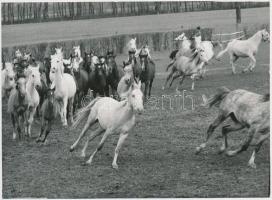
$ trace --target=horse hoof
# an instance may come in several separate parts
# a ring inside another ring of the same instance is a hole
[[[249,167],[256,169],[256,165],[253,161],[252,164],[250,161],[248,164]]]
[[[17,139],[16,138],[16,133],[13,133],[13,140]]]
[[[82,153],[81,152],[80,157],[85,158],[86,156],[86,154],[84,153]],[[71,151],[70,150],[70,152],[71,152]]]
[[[226,153],[225,154],[230,157],[234,156],[236,153],[235,151],[226,151]]]
[[[165,90],[165,87],[163,85],[162,90]]]
[[[196,151],[195,154],[198,155],[200,153],[201,149],[200,147],[196,147]]]
[[[113,169],[117,169],[116,170],[118,169],[118,165],[116,164],[112,164]]]
[[[74,148],[70,147],[69,151],[72,152],[74,151]]]
[[[42,142],[41,141],[41,139],[39,137],[37,140],[36,138],[36,143]]]

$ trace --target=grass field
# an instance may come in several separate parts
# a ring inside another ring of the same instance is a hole
[[[203,27],[214,28],[216,32],[230,33],[236,31],[235,18],[235,10],[224,10],[220,11],[213,11],[193,12],[173,14],[154,15],[126,17],[100,19],[54,22],[32,24],[10,25],[2,26],[2,47],[8,47],[17,45],[33,44],[45,42],[59,41],[81,39],[111,36],[117,34],[127,34],[151,32],[164,32],[176,30],[180,30],[182,25],[184,29],[193,29],[199,26]],[[240,26],[241,30],[245,27],[253,27],[254,30],[263,24],[269,24],[269,7],[263,8],[242,9],[242,23]]]
[[[191,83],[190,79],[185,80],[182,90],[187,90],[185,95],[192,95],[195,102],[195,109],[191,111],[190,100],[185,103],[187,110],[178,108],[175,104],[171,110],[168,102],[161,106],[162,95],[175,96],[175,86],[162,92],[161,87],[165,79],[165,67],[168,60],[169,52],[153,52],[157,73],[152,92],[154,96],[158,101],[156,108],[150,104],[146,105],[146,110],[142,115],[138,116],[136,125],[131,132],[122,149],[119,158],[119,171],[113,170],[111,164],[113,157],[113,152],[119,135],[110,136],[102,151],[98,153],[93,162],[93,166],[82,166],[83,159],[78,156],[83,144],[73,153],[68,152],[70,145],[74,142],[83,126],[75,130],[61,127],[59,118],[55,123],[47,145],[36,145],[35,138],[39,133],[40,124],[36,123],[33,129],[33,138],[20,141],[13,141],[11,122],[6,112],[6,106],[3,105],[2,129],[3,167],[3,198],[30,197],[65,198],[82,198],[141,197],[269,197],[269,173],[270,167],[269,142],[265,142],[256,159],[257,169],[251,169],[247,165],[252,149],[230,158],[217,153],[222,140],[214,138],[214,143],[199,155],[195,155],[195,148],[204,140],[206,131],[208,126],[216,116],[217,108],[207,109],[200,106],[202,94],[210,95],[214,93],[217,87],[224,85],[231,89],[241,88],[262,94],[269,92],[269,43],[261,44],[257,57],[257,65],[253,73],[242,74],[239,67],[237,75],[232,75],[227,56],[223,58],[221,62],[214,61],[208,69],[207,76],[204,80],[197,81],[195,91],[190,91]],[[229,136],[231,146],[240,144],[246,135],[246,131],[240,131]],[[91,142],[87,152],[92,153],[99,142],[100,138]],[[249,60],[239,60],[239,65],[246,65]],[[125,56],[121,55],[117,57],[117,62],[121,63]],[[221,126],[215,131],[215,136],[220,134]]]

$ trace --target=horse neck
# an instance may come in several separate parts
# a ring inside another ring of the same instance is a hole
[[[127,120],[131,119],[134,115],[133,109],[134,110],[129,96],[126,100],[120,102],[122,105],[121,109],[119,113],[124,116]]]
[[[35,85],[32,79],[28,79],[26,84],[26,88],[27,92],[30,96],[32,96],[36,90]]]
[[[258,47],[261,42],[262,38],[261,32],[259,30],[258,32],[253,35],[253,36],[248,39],[248,41],[251,41]]]
[[[63,86],[62,82],[63,78],[63,76],[60,70],[62,69],[59,68],[55,74],[55,80],[56,90],[58,88],[62,88]]]

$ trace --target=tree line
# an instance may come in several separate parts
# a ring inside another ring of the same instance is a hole
[[[237,4],[241,8],[248,8],[269,6],[269,2],[224,2],[202,1],[178,1],[164,2],[157,1],[153,2],[58,2],[54,3],[50,2],[41,2],[35,3],[31,2],[21,3],[2,3],[2,24],[11,24],[35,22],[39,22],[80,19],[125,16],[130,16],[152,14],[174,13],[183,12],[187,12],[209,10],[232,9],[237,8]]]

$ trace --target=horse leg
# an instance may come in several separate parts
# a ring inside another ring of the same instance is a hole
[[[81,157],[85,157],[86,155],[86,153],[85,153],[89,143],[91,141],[96,137],[100,135],[100,134],[104,132],[104,129],[100,126],[99,125],[98,129],[95,130],[95,131],[91,133],[87,139],[83,148],[81,152]]]
[[[63,100],[63,126],[67,126],[67,108],[68,100],[69,99],[65,98]]]
[[[216,128],[226,119],[227,119],[228,116],[226,116],[223,114],[219,114],[219,115],[209,127],[207,131],[206,140],[206,141],[196,148],[196,154],[200,153],[201,150],[206,147],[209,141],[210,137]]]
[[[13,140],[17,139],[16,138],[16,121],[18,123],[14,114],[11,114],[11,118],[13,127]]]
[[[181,74],[177,73],[173,75],[170,83],[169,88],[172,86],[174,80],[180,76],[180,75]]]
[[[46,124],[46,121],[43,119],[42,118],[42,123],[39,137],[36,139],[36,142],[40,142],[41,140],[41,138],[44,132]]]
[[[114,158],[112,163],[112,167],[115,169],[118,169],[117,160],[119,152],[122,146],[122,145],[127,137],[128,135],[128,133],[124,132],[126,133],[121,133],[119,137],[119,138],[115,151]]]
[[[174,70],[172,70],[168,75],[165,82],[164,87],[163,85],[162,90],[164,90],[169,80],[172,76],[174,74]]]
[[[147,99],[147,91],[149,87],[149,81],[146,81],[145,84],[144,97],[144,101],[148,100]]]
[[[36,109],[36,107],[30,107],[29,110],[28,126],[28,135],[31,139],[31,129],[34,118],[35,113]]]
[[[232,74],[236,74],[236,70],[235,67],[234,62],[236,62],[239,57],[235,55],[232,53],[230,53],[230,62],[232,69]]]
[[[254,135],[257,131],[258,130],[254,127],[253,127],[251,128],[250,128],[248,132],[248,136],[244,142],[236,149],[231,151],[230,149],[228,152],[227,150],[226,155],[231,156],[233,156],[243,151],[247,150]]]
[[[51,130],[52,124],[52,120],[51,120],[47,122],[47,126],[45,130],[45,134],[43,135],[45,135],[43,141],[42,139],[42,143],[45,143],[46,140],[48,135],[49,135],[49,134]]]
[[[74,106],[74,97],[73,97],[68,100],[69,106],[69,113],[70,117],[69,115],[71,122],[72,125],[74,123],[73,114],[73,110],[75,109]]]
[[[149,91],[148,95],[150,98],[151,94],[151,90],[154,78],[153,80],[153,77],[150,81],[149,86]]]
[[[182,84],[185,78],[185,75],[181,75],[183,76],[181,77],[179,83],[176,88],[176,92],[179,92],[179,88]]]
[[[193,91],[194,89],[195,84],[196,74],[194,74],[191,76],[192,82],[191,90]]]
[[[97,116],[93,116],[92,113],[91,113],[88,118],[88,119],[81,132],[78,138],[70,148],[70,152],[74,151],[74,150],[78,144],[82,137],[84,137],[84,136],[88,129],[90,127],[98,121],[94,118]]]
[[[167,72],[168,70],[173,64],[175,60],[173,60],[167,65],[166,70]]]
[[[264,141],[269,137],[269,133],[265,133],[267,134],[261,136],[258,141],[257,143],[256,141],[256,145],[254,149],[250,159],[248,163],[249,166],[253,168],[256,168],[255,159],[255,155],[260,149]]]
[[[105,141],[110,134],[112,134],[112,130],[111,129],[107,129],[104,134],[97,148],[96,149],[90,157],[88,161],[87,160],[86,164],[91,164],[93,159],[93,158],[97,152],[101,150],[105,142]]]
[[[256,60],[254,56],[252,55],[249,56],[252,61],[252,63],[249,69],[250,71],[251,73],[255,67],[256,63]]]
[[[243,126],[243,125],[239,123],[235,123],[235,124],[231,126],[232,125],[227,125],[222,127],[222,134],[223,138],[222,147],[221,145],[219,153],[223,153],[228,147],[227,134],[231,132],[240,130],[245,128],[245,126]]]

